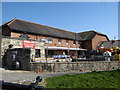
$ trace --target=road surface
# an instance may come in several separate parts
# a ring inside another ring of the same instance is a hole
[[[4,82],[21,82],[19,81],[24,82],[25,81],[36,80],[34,79],[38,76],[41,76],[43,78],[47,77],[51,77],[63,75],[68,74],[73,74],[84,73],[86,72],[68,72],[60,73],[62,72],[57,73],[59,72],[54,73],[50,72],[46,72],[42,73],[44,72],[38,73],[37,73],[33,71],[27,71],[13,70],[7,70],[0,68],[0,70],[2,78],[0,80],[4,80]]]

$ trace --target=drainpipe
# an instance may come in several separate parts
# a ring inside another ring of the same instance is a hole
[[[46,62],[47,62],[48,50],[48,48],[46,48]]]
[[[77,37],[77,33],[75,33],[75,37],[76,47],[76,60],[78,55],[77,50],[77,39],[76,41]]]

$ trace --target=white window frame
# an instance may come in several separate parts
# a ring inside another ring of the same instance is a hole
[[[48,43],[51,44],[53,43],[53,38],[51,37],[48,38]]]
[[[66,45],[69,45],[69,40],[66,40]],[[68,42],[67,43],[67,41],[68,41]]]
[[[76,45],[76,40],[73,40],[73,45]],[[75,43],[74,44],[74,42],[75,42]]]
[[[58,39],[58,44],[62,44],[62,39]],[[59,40],[60,40],[60,41],[59,42]]]

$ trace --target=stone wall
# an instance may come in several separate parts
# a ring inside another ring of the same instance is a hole
[[[20,39],[20,38],[2,37],[2,43],[1,43],[2,50],[1,50],[2,52],[1,53],[2,53],[2,55],[4,55],[4,52],[5,50],[8,49],[10,44],[12,44],[13,46],[12,48],[23,48],[23,40],[26,40],[26,39]],[[42,52],[40,53],[45,54],[45,51],[44,51],[44,42],[41,42],[41,41],[35,41],[35,49],[41,49]],[[33,41],[33,40],[29,40],[29,41]],[[28,40],[27,41],[28,41]]]
[[[13,59],[14,51],[17,51],[17,57],[16,55],[17,59],[15,60],[19,61],[20,65],[20,69],[27,70],[29,70],[30,64],[31,66],[30,62],[38,60],[40,61],[41,60],[45,60],[45,53],[44,42],[38,41],[34,41],[35,44],[35,49],[31,49],[33,48],[24,48],[23,45],[23,41],[32,41],[34,40],[28,40],[16,38],[6,37],[2,37],[2,45],[1,43],[2,51],[1,49],[2,58],[1,63],[4,64],[2,65],[7,67],[5,68],[12,69],[13,67]],[[35,50],[36,49],[40,49],[40,51],[41,57],[35,57]],[[12,43],[13,47],[9,49],[9,45],[11,45]]]
[[[119,69],[120,71],[120,61],[112,61],[108,62],[102,61],[98,61],[94,62],[70,62],[58,63],[60,62],[52,63],[31,63],[31,70],[37,71],[35,70],[40,70],[40,72],[79,72],[84,71],[82,72],[87,71],[100,71],[111,70],[115,70]]]
[[[105,36],[97,35],[92,39],[92,49],[96,49],[97,45],[102,41],[108,41],[108,40]]]

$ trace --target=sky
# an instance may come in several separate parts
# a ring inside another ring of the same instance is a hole
[[[114,39],[118,39],[118,3],[116,2],[2,2],[2,23],[8,22],[9,21],[15,18],[32,22],[50,26],[53,27],[78,33],[81,32],[93,30],[106,34],[111,39],[109,40],[116,38]]]

